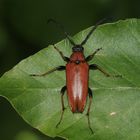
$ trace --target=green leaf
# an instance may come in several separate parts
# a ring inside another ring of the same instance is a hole
[[[64,118],[58,128],[55,127],[60,118],[61,110],[60,91],[61,87],[65,85],[65,72],[59,72],[57,71],[44,77],[31,77],[30,74],[38,74],[43,73],[57,66],[65,64],[56,50],[51,45],[32,56],[24,60],[12,69],[4,74],[0,79],[0,95],[6,98],[25,121],[45,134],[54,137],[59,136],[71,140],[75,140],[79,139],[84,140],[109,140],[107,139],[116,140],[140,140],[140,108],[139,110],[140,102],[140,20],[136,19],[130,19],[126,20],[122,20],[115,23],[100,25],[92,35],[84,47],[85,49],[85,56],[89,55],[96,49],[101,47],[103,48],[90,63],[95,63],[107,71],[112,74],[121,74],[124,78],[106,78],[103,74],[98,71],[90,71],[89,82],[89,86],[93,91],[94,94],[90,114],[91,125],[95,133],[91,135],[87,122],[86,113],[88,104],[83,114],[74,114],[70,111],[67,100],[67,96],[65,94],[65,104],[67,108],[64,114]],[[67,56],[70,56],[71,52],[71,45],[67,40],[63,40],[55,45]],[[80,43],[85,37],[91,28],[89,28],[77,34],[74,38],[76,43]]]
[[[41,138],[34,133],[29,131],[23,131],[19,132],[15,137],[15,140],[41,140]]]

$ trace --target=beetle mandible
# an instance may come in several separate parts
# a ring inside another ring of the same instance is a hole
[[[57,128],[60,123],[61,123],[63,116],[65,108],[64,104],[64,100],[63,97],[66,90],[67,90],[68,101],[69,103],[70,108],[73,113],[81,113],[84,111],[86,103],[87,96],[89,95],[89,103],[86,115],[87,115],[88,120],[88,124],[89,128],[93,134],[93,131],[90,124],[89,114],[93,96],[92,94],[92,90],[88,87],[89,75],[89,70],[98,70],[104,74],[105,76],[109,77],[113,76],[114,77],[120,77],[120,75],[112,75],[108,73],[99,66],[97,64],[93,64],[89,65],[88,62],[94,58],[95,54],[101,50],[103,48],[100,48],[96,49],[93,53],[86,57],[84,55],[84,50],[83,46],[87,41],[91,35],[95,30],[97,27],[103,20],[101,20],[91,29],[81,44],[75,44],[75,43],[69,35],[65,32],[66,37],[73,46],[72,49],[72,53],[69,59],[68,57],[67,57],[63,55],[63,54],[54,44],[54,47],[58,53],[59,53],[63,60],[67,63],[66,66],[58,66],[42,74],[31,74],[31,76],[44,76],[51,73],[55,71],[59,71],[66,70],[66,85],[62,87],[61,91],[61,95],[62,111],[60,119],[56,126]],[[50,20],[55,23],[60,25],[59,23],[52,19]],[[61,25],[61,29],[63,29],[62,27]]]

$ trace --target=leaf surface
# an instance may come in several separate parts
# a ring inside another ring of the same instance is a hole
[[[66,83],[65,72],[61,72],[57,71],[44,77],[31,77],[30,74],[38,74],[43,73],[57,66],[65,64],[56,50],[51,45],[32,56],[29,57],[18,64],[12,69],[4,74],[0,79],[0,95],[6,98],[25,121],[45,134],[54,137],[59,136],[71,140],[75,140],[79,139],[84,140],[109,140],[107,139],[116,140],[133,140],[131,139],[140,140],[140,108],[139,110],[140,102],[140,20],[136,19],[130,19],[126,20],[122,20],[115,23],[100,25],[92,35],[84,47],[85,56],[87,56],[98,48],[103,48],[89,64],[97,64],[111,74],[121,74],[123,78],[108,78],[98,71],[90,71],[89,82],[89,86],[93,92],[93,99],[90,114],[91,125],[95,133],[92,135],[88,127],[86,115],[89,100],[87,100],[87,104],[83,114],[72,114],[69,108],[66,93],[65,96],[65,105],[67,108],[64,114],[64,117],[62,122],[58,128],[55,127],[60,118],[61,111],[60,90]],[[66,39],[56,44],[56,45],[68,58],[71,54],[71,45]],[[91,28],[88,28],[73,37],[76,43],[80,43],[85,37]]]

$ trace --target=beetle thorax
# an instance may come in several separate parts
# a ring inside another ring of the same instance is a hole
[[[74,62],[78,64],[83,61],[85,61],[85,58],[83,52],[73,52],[70,58],[70,61]]]

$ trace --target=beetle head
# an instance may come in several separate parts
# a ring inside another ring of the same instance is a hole
[[[84,48],[80,45],[74,45],[76,46],[72,47],[72,51],[75,52],[83,52]]]

